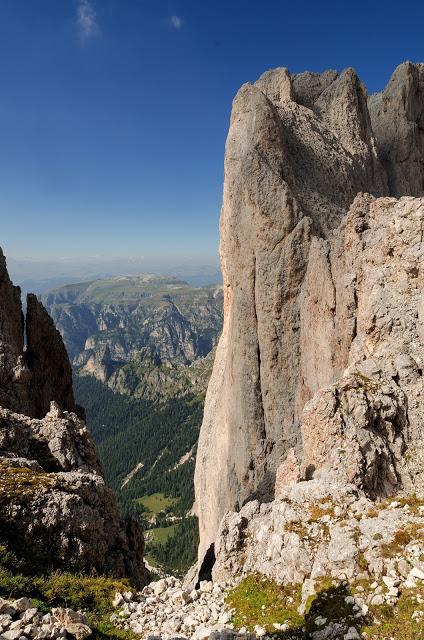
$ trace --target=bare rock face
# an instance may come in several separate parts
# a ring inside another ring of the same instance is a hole
[[[27,335],[26,361],[32,374],[31,385],[31,395],[34,399],[34,415],[43,417],[49,409],[52,398],[64,409],[75,412],[75,404],[72,385],[72,370],[61,335],[54,325],[52,320],[43,306],[33,294],[28,294],[27,299],[26,329]]]
[[[362,423],[377,436],[380,431],[388,443],[394,443],[399,437],[396,458],[407,447],[408,452],[397,470],[398,482],[393,484],[393,490],[403,488],[424,493],[424,477],[422,471],[423,415],[424,407],[421,401],[423,364],[424,360],[422,295],[423,277],[422,266],[424,249],[422,238],[424,219],[424,200],[406,197],[399,200],[388,198],[376,200],[368,196],[358,196],[340,227],[331,234],[327,240],[315,239],[311,247],[308,269],[302,288],[301,343],[301,383],[297,403],[300,408],[309,400],[317,406],[322,389],[339,379],[338,403],[350,394],[342,390],[353,374],[364,398],[359,402],[358,389],[353,393],[357,401],[350,406],[348,401],[344,411],[345,421],[353,420],[356,430]],[[314,443],[307,445],[308,429],[302,424],[303,455],[320,450]],[[316,415],[308,424],[318,433],[318,423]],[[334,438],[321,436],[327,448]],[[317,292],[317,281],[320,285],[321,296]],[[378,409],[373,407],[376,396]],[[391,492],[379,491],[383,495]]]
[[[199,562],[214,541],[223,514],[251,500],[268,501],[274,498],[275,474],[290,448],[292,459],[280,477],[297,478],[296,459],[305,478],[319,468],[343,466],[342,459],[329,461],[326,436],[354,444],[357,455],[349,476],[368,491],[385,495],[402,486],[423,487],[417,461],[408,471],[402,459],[405,449],[418,451],[422,437],[419,394],[422,367],[420,286],[422,253],[423,202],[412,198],[386,199],[393,187],[379,138],[374,136],[376,114],[370,119],[366,90],[353,71],[290,75],[285,68],[266,73],[253,85],[244,85],[235,98],[226,149],[224,193],[221,220],[221,261],[224,280],[224,326],[207,395],[197,457],[195,483],[200,526]],[[327,391],[316,403],[309,431],[303,409],[316,393],[343,378],[346,367],[353,367],[353,383],[363,377],[379,387],[385,411],[374,406],[368,389],[353,386],[350,372],[339,388]],[[337,402],[341,393],[349,411],[357,410],[362,432],[353,418],[345,419]],[[415,162],[401,170],[411,179],[405,190],[410,189],[420,161],[418,149]],[[422,103],[419,93],[408,83],[405,99]],[[324,453],[319,454],[318,416],[322,419]],[[360,466],[375,466],[365,479]],[[411,66],[414,77],[421,72],[421,66]]]
[[[403,195],[424,196],[424,64],[414,64],[410,62],[405,62],[396,69],[384,91],[369,97],[369,107],[373,129],[376,137],[380,157],[387,172],[391,194],[398,197]]]
[[[5,258],[0,248],[0,294],[1,298],[0,313],[0,405],[18,409],[29,406],[29,397],[28,399],[30,373],[24,359],[24,320],[21,303],[20,288],[12,285],[7,271]]]
[[[400,488],[403,468],[402,457],[406,449],[405,437],[407,432],[407,405],[406,396],[394,381],[384,381],[371,379],[355,371],[354,375],[344,378],[337,384],[319,391],[305,407],[301,428],[303,451],[300,478],[306,480],[313,478],[317,471],[327,470],[336,471],[339,475],[339,480],[355,486],[372,499],[390,496]]]
[[[138,584],[145,584],[148,575],[143,562],[144,541],[140,525],[133,520],[121,521],[113,493],[105,484],[93,442],[84,423],[76,414],[72,386],[72,370],[60,335],[44,308],[33,295],[28,296],[26,323],[27,341],[24,349],[24,326],[19,289],[11,284],[2,253],[0,259],[0,476],[0,539],[32,567],[41,571],[53,568],[103,573],[120,577],[129,576]]]
[[[0,294],[1,298],[0,317],[0,406],[33,417],[42,418],[49,410],[51,401],[56,401],[63,410],[72,411],[76,410],[72,386],[72,369],[61,337],[43,306],[33,294],[28,295],[25,321],[23,316],[20,289],[12,284],[8,275],[4,256],[0,248]]]

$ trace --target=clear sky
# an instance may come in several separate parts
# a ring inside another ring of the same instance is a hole
[[[0,0],[0,243],[10,256],[38,258],[104,256],[189,256],[200,259],[216,255],[224,147],[232,98],[242,82],[256,79],[266,69],[282,65],[294,71],[355,67],[371,92],[383,88],[395,66],[406,59],[424,61],[424,2],[383,2],[367,0],[327,2],[260,0]]]

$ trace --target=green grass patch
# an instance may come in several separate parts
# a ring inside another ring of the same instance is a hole
[[[301,598],[301,586],[291,586],[281,587],[271,580],[257,574],[246,576],[227,596],[227,604],[235,610],[232,621],[236,628],[247,627],[251,632],[256,624],[266,628],[268,634],[276,637],[305,640],[324,627],[314,622],[320,617],[326,620],[326,626],[330,623],[342,623],[344,627],[354,627],[358,632],[371,640],[424,640],[423,622],[412,618],[414,611],[422,610],[422,605],[418,601],[422,591],[420,587],[404,590],[395,606],[385,605],[371,607],[366,617],[357,617],[353,604],[349,596],[361,587],[360,593],[369,592],[369,582],[364,580],[351,585],[346,583],[334,584],[330,578],[323,579],[316,586],[316,593],[307,599],[305,616],[299,615],[298,610]],[[276,631],[272,624],[288,622],[291,627],[285,632]]]
[[[54,484],[54,481],[48,473],[35,471],[27,467],[15,467],[3,462],[0,465],[0,504],[3,502],[8,502],[12,500],[22,503],[32,499],[33,495],[38,491],[47,489]]]
[[[138,637],[131,631],[116,629],[110,621],[110,617],[114,610],[112,606],[112,599],[117,591],[126,591],[131,589],[130,581],[100,577],[94,577],[57,572],[44,576],[25,576],[0,565],[0,596],[9,599],[18,598],[23,596],[32,598],[34,606],[43,614],[49,612],[52,607],[62,606],[84,611],[90,626],[93,630],[93,638],[100,638],[114,640],[134,640]]]
[[[152,542],[163,545],[168,541],[168,539],[172,537],[175,533],[177,525],[172,525],[168,527],[160,527],[148,530],[148,534],[152,536]]]
[[[422,595],[422,590],[418,589],[404,590],[397,603],[396,607],[392,607],[385,605],[370,608],[372,615],[375,620],[375,623],[362,629],[367,633],[367,638],[375,640],[385,640],[388,638],[393,638],[397,640],[424,640],[424,632],[423,621],[412,620],[412,614],[417,610],[422,610],[423,605],[419,605],[414,598],[418,595]]]
[[[157,492],[150,495],[143,496],[136,499],[136,503],[143,505],[146,511],[156,515],[165,510],[171,507],[178,502],[178,498],[174,497],[166,496],[162,493]]]
[[[232,621],[236,628],[247,627],[250,631],[254,630],[255,624],[264,627],[269,635],[302,639],[309,638],[323,626],[316,625],[315,620],[319,617],[325,618],[329,622],[341,623],[348,627],[355,627],[359,632],[367,621],[357,618],[353,609],[353,604],[348,597],[351,593],[346,583],[334,585],[331,579],[322,579],[318,585],[316,594],[310,597],[306,604],[305,615],[299,614],[298,609],[301,602],[301,585],[293,585],[281,586],[259,574],[255,574],[245,577],[228,595],[226,601],[229,606],[235,610]],[[275,623],[283,624],[288,622],[289,628],[285,633],[274,628]]]
[[[111,610],[111,602],[114,596],[117,591],[126,591],[130,589],[130,583],[126,580],[120,580],[103,577],[93,577],[56,572],[46,578],[40,586],[40,589],[47,603],[53,606],[66,606],[76,610],[81,609],[101,614]]]
[[[301,589],[300,585],[281,587],[274,582],[258,574],[252,574],[243,579],[228,595],[226,599],[227,604],[236,611],[232,621],[237,628],[246,627],[252,631],[255,625],[261,625],[270,633],[276,633],[273,623],[282,624],[288,622],[291,627],[301,627],[304,619],[297,611],[301,601]]]

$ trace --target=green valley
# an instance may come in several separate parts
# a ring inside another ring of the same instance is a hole
[[[43,300],[63,337],[72,361],[74,370],[74,388],[77,402],[86,409],[88,426],[96,443],[106,479],[115,492],[121,512],[135,514],[142,522],[146,531],[146,552],[151,563],[173,573],[183,573],[194,561],[198,542],[197,519],[190,514],[194,499],[193,476],[197,441],[203,413],[204,396],[212,368],[215,348],[222,326],[222,288],[217,286],[193,287],[172,277],[142,275],[120,277],[68,285],[45,293]]]

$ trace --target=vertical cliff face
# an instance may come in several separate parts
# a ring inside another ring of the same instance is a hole
[[[360,485],[372,498],[386,496],[402,489],[424,495],[423,449],[424,437],[423,421],[424,404],[421,398],[423,382],[424,344],[423,286],[424,282],[423,262],[424,198],[376,198],[360,193],[339,226],[326,239],[314,238],[311,244],[307,273],[302,286],[301,345],[302,399],[310,400],[303,409],[301,423],[302,447],[302,477],[318,469],[336,469],[340,478],[345,474],[349,482],[361,475]]]
[[[72,385],[72,370],[62,338],[44,307],[33,294],[28,294],[27,299],[26,328],[27,339],[26,352],[26,359],[31,375],[31,395],[34,405],[34,415],[39,417],[45,415],[49,409],[51,400],[55,400],[63,409],[75,412],[75,404]]]
[[[422,114],[421,67],[407,64],[395,71],[397,90],[408,105],[406,112],[415,116],[415,126],[405,123],[415,153],[401,160],[396,152],[396,136],[386,143],[384,121],[388,112],[375,109],[369,115],[366,90],[353,71],[290,75],[286,69],[276,69],[265,74],[255,83],[242,86],[234,101],[225,157],[225,175],[221,227],[221,262],[224,279],[224,327],[208,392],[196,463],[195,486],[200,525],[200,562],[214,540],[219,523],[226,510],[238,508],[250,498],[272,499],[276,468],[291,446],[300,455],[302,448],[300,424],[304,404],[322,387],[335,381],[346,367],[357,330],[358,313],[355,287],[349,286],[349,278],[353,278],[349,244],[342,246],[331,264],[327,239],[334,235],[358,192],[366,192],[375,196],[419,192],[419,171],[423,160],[420,119]],[[407,179],[393,179],[400,171]],[[333,282],[336,277],[342,284],[336,289]]]
[[[75,412],[76,408],[72,388],[72,371],[63,341],[53,322],[44,308],[34,295],[28,295],[27,300],[26,318],[24,318],[19,287],[13,285],[8,275],[5,258],[0,248],[0,294],[2,303],[0,307],[0,406],[33,417],[41,418],[50,410],[50,401],[56,401],[62,410]]]
[[[20,289],[12,284],[8,275],[5,257],[0,249],[0,294],[1,298],[0,313],[0,404],[7,407],[22,408],[27,407],[29,402],[28,394],[30,374],[24,359],[24,320],[21,303]]]

